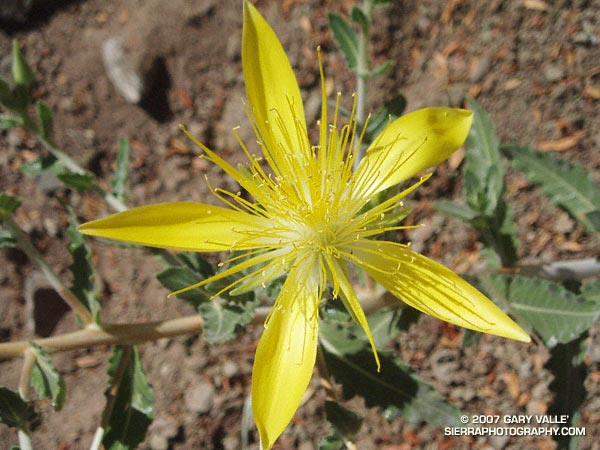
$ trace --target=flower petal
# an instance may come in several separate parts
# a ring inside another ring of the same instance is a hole
[[[394,295],[416,309],[440,319],[463,327],[525,342],[530,342],[529,336],[490,300],[449,269],[396,243],[380,241],[363,241],[352,245],[353,261]]]
[[[261,246],[256,237],[264,228],[261,223],[261,218],[244,213],[221,207],[191,202],[176,202],[150,205],[135,208],[83,224],[77,229],[84,234],[101,237],[148,246],[190,251],[221,251],[233,249],[247,249]]]
[[[292,270],[269,317],[256,352],[252,378],[252,403],[254,416],[261,439],[261,448],[265,450],[269,449],[291,421],[302,399],[311,378],[316,358],[318,331],[318,290],[316,284],[298,283],[299,277]]]
[[[460,109],[440,107],[436,108],[426,108],[404,115],[388,125],[369,147],[355,175],[357,193],[368,196],[408,179],[422,171],[438,164],[446,159],[463,144],[468,134],[472,121],[472,112]]]
[[[244,18],[242,44],[242,63],[247,96],[258,128],[270,152],[277,152],[281,147],[294,152],[311,149],[308,144],[302,98],[294,73],[282,46],[273,30],[253,5],[249,1],[244,1]]]

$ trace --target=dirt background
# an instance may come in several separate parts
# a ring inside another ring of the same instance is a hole
[[[177,124],[185,123],[192,133],[231,162],[241,159],[231,128],[241,125],[240,134],[247,143],[253,140],[242,105],[243,87],[240,59],[242,9],[240,0],[67,0],[38,2],[21,18],[6,9],[0,15],[0,75],[9,79],[11,39],[17,38],[39,79],[34,96],[46,102],[55,114],[55,141],[78,162],[96,173],[108,187],[113,170],[118,136],[128,136],[133,148],[127,202],[131,206],[161,201],[190,200],[213,202],[203,177],[208,176],[216,186],[228,183],[215,168],[196,158],[200,151],[182,136]],[[561,158],[582,163],[600,183],[600,1],[404,0],[376,12],[372,50],[375,64],[391,58],[393,70],[371,81],[367,104],[372,111],[397,91],[407,95],[409,110],[428,105],[462,106],[465,93],[474,94],[491,115],[501,140],[559,152]],[[156,418],[141,449],[240,449],[240,417],[249,388],[253,355],[261,329],[251,326],[236,341],[212,348],[199,335],[145,344],[140,350],[156,396]],[[486,335],[477,346],[460,350],[460,331],[427,316],[395,342],[394,349],[465,414],[543,414],[548,408],[550,375],[542,368],[549,354],[537,344],[524,345]],[[24,200],[15,217],[58,272],[67,279],[70,260],[65,245],[66,217],[55,196],[68,197],[82,221],[108,213],[105,204],[95,196],[63,191],[51,178],[24,176],[16,168],[44,152],[33,138],[20,130],[0,131],[0,187]],[[256,4],[277,32],[293,64],[305,99],[308,122],[315,122],[319,108],[318,68],[315,47],[322,46],[330,90],[346,92],[343,102],[348,106],[355,85],[327,29],[326,11],[349,13],[352,1],[259,0]],[[34,435],[35,449],[88,449],[104,403],[107,347],[55,355],[54,361],[65,377],[68,391],[65,409],[55,414],[45,400],[38,403],[44,419]],[[166,300],[167,291],[153,279],[160,266],[149,253],[92,241],[102,289],[103,319],[108,322],[159,320],[193,313],[179,300]],[[74,330],[78,327],[21,252],[11,250],[0,253],[0,341],[13,341]],[[459,198],[461,153],[439,167],[436,176],[408,200],[415,209],[409,220],[429,225],[403,237],[412,241],[416,249],[460,272],[474,272],[482,266],[475,234],[459,223],[434,211],[430,202],[437,198]],[[516,214],[524,261],[572,259],[597,254],[598,243],[565,213],[550,204],[518,174],[511,172],[506,196]],[[349,403],[367,418],[356,442],[358,449],[555,449],[551,438],[445,437],[441,426],[412,425],[399,418],[389,424],[357,399]],[[327,431],[323,408],[324,393],[315,375],[303,405],[275,448],[314,450]],[[109,80],[102,56],[102,45],[111,37],[123,42],[126,63],[143,75],[147,92],[140,104],[129,103]],[[600,449],[600,353],[597,329],[587,358],[589,395],[582,411],[582,424],[587,430],[581,449]],[[21,360],[0,362],[0,385],[17,389]],[[15,432],[0,424],[0,449],[18,444]],[[250,449],[259,448],[253,431]]]

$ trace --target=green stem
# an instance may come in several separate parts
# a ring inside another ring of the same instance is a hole
[[[61,279],[57,276],[53,270],[46,262],[38,251],[33,245],[29,237],[14,221],[11,217],[7,217],[3,220],[19,247],[28,257],[28,258],[38,266],[48,280],[53,289],[60,295],[67,304],[81,319],[85,324],[89,324],[93,322],[92,314],[86,309],[72,292],[64,284]]]
[[[358,36],[358,56],[356,72],[356,108],[355,117],[359,126],[363,126],[366,119],[367,78],[369,71],[369,45],[372,7],[372,0],[364,0],[362,10],[366,18],[366,23],[361,26]],[[364,148],[358,148],[357,156],[354,161],[355,171],[364,156]]]

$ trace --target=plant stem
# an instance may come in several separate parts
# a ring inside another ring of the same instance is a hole
[[[363,126],[366,118],[367,78],[369,70],[369,46],[372,4],[372,0],[364,0],[363,3],[362,11],[366,18],[366,22],[360,28],[358,35],[358,54],[356,72],[356,108],[355,117],[359,126]],[[356,170],[361,161],[364,156],[364,148],[358,148],[356,157],[354,161],[354,169]]]
[[[21,370],[20,378],[19,383],[19,394],[23,400],[28,401],[29,399],[29,384],[31,375],[31,371],[35,364],[37,359],[35,353],[30,349],[32,348],[27,348],[24,352],[24,359],[23,366]]]
[[[97,324],[90,324],[86,328],[74,332],[33,341],[51,353],[76,350],[105,345],[133,344],[190,334],[196,334],[201,332],[203,324],[202,316],[194,315],[169,320],[127,324],[103,324],[101,329]],[[372,291],[368,292],[357,292],[366,313],[386,307],[393,306],[401,307],[401,302],[392,299],[391,294]],[[29,341],[0,343],[0,360],[21,356],[29,347]],[[252,324],[262,324],[270,312],[271,307],[258,307]]]
[[[41,255],[31,242],[29,237],[14,221],[11,217],[6,217],[4,221],[20,249],[39,267],[53,288],[63,299],[68,305],[80,318],[85,324],[89,324],[93,322],[92,314],[86,309],[72,292],[64,284],[45,261]]]

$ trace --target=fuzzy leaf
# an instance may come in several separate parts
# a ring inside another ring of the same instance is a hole
[[[16,85],[20,85],[29,88],[35,83],[35,76],[32,69],[27,63],[22,53],[17,40],[15,38],[12,43],[12,73],[13,79]]]
[[[583,169],[580,165],[563,160],[550,153],[535,152],[528,147],[512,146],[503,146],[503,151],[509,155],[512,165],[523,171],[531,182],[539,184],[543,193],[550,198],[553,202],[566,210],[590,232],[598,231],[596,227],[597,223],[593,216],[600,208],[600,189]],[[592,217],[587,216],[592,213]]]
[[[4,79],[0,78],[0,105],[2,105],[6,107],[10,103],[12,96],[12,92],[9,85]]]
[[[334,429],[330,434],[324,437],[320,445],[318,450],[346,450],[346,440],[341,437]]]
[[[95,268],[91,263],[91,250],[87,245],[82,234],[77,230],[78,222],[72,210],[69,207],[67,210],[69,218],[69,227],[67,232],[70,239],[68,249],[73,259],[73,263],[69,267],[73,275],[73,285],[71,289],[73,293],[87,310],[92,314],[95,322],[99,322],[100,308],[98,287],[95,282],[96,276]]]
[[[20,200],[15,197],[6,194],[0,193],[0,222],[4,218],[11,215],[21,203]]]
[[[468,98],[467,100],[474,114],[473,123],[465,144],[467,150],[465,154],[464,179],[465,193],[467,204],[474,210],[487,217],[493,216],[504,189],[504,165],[499,149],[499,144],[491,121],[488,115],[474,99]]]
[[[128,139],[124,137],[120,137],[118,145],[118,149],[116,161],[116,168],[115,175],[112,181],[113,194],[120,200],[123,201],[125,197],[125,191],[129,169],[130,147]]]
[[[154,399],[153,391],[143,367],[139,351],[136,346],[116,346],[110,359],[108,371],[109,379],[109,386],[105,394],[107,398],[107,408],[104,412],[105,421],[104,426],[105,431],[102,442],[106,450],[133,450],[144,440],[147,430],[153,419]]]
[[[48,153],[39,157],[32,161],[23,163],[19,168],[21,172],[33,175],[40,175],[46,173],[50,173],[56,176],[64,172],[64,168],[54,155]]]
[[[40,134],[43,139],[48,142],[52,142],[53,126],[53,116],[52,112],[48,106],[44,102],[40,101],[37,103],[38,109],[38,115]]]
[[[31,377],[30,381],[32,386],[40,398],[50,398],[52,403],[53,408],[57,411],[61,409],[64,404],[66,393],[66,388],[64,380],[55,367],[47,351],[33,342],[29,343],[36,357],[36,362],[31,372]]]
[[[63,182],[66,186],[70,187],[82,192],[88,190],[93,187],[96,181],[94,175],[71,173],[62,173],[57,175],[58,179]]]
[[[577,296],[560,285],[545,279],[529,278],[522,276],[510,276],[502,274],[490,274],[484,281],[484,288],[491,297],[501,304],[508,304],[518,317],[525,321],[540,335],[547,347],[551,348],[558,344],[565,344],[575,339],[587,330],[600,316],[600,303],[585,300],[582,296]]]
[[[369,21],[367,17],[361,8],[357,6],[353,6],[351,10],[351,12],[350,16],[352,20],[362,28],[364,29],[364,28],[369,26]]]
[[[24,123],[22,118],[18,116],[14,116],[5,114],[0,114],[0,130],[4,130],[23,126]]]
[[[232,282],[231,278],[212,283],[176,295],[191,304],[199,313],[202,317],[204,322],[203,331],[204,338],[210,343],[221,343],[233,338],[249,323],[253,320],[255,310],[259,303],[252,292],[236,296],[231,296],[224,294],[218,299],[213,299],[214,294]],[[184,262],[185,266],[170,266],[157,274],[158,281],[164,286],[173,291],[180,290],[196,283],[212,275],[212,271],[208,266],[206,262],[198,258],[189,257],[184,253],[186,259],[178,258]]]
[[[0,423],[9,426],[9,427],[26,428],[28,423],[34,420],[37,415],[30,403],[25,401],[16,393],[7,388],[0,386]]]
[[[8,230],[0,229],[0,248],[13,248],[17,245],[16,241]]]
[[[364,397],[367,407],[379,407],[383,409],[386,416],[392,419],[400,414],[407,420],[413,423],[426,421],[432,424],[459,425],[459,411],[453,406],[449,404],[429,385],[418,378],[408,365],[384,350],[379,351],[382,372],[378,373],[373,354],[364,333],[354,324],[349,326],[331,321],[320,320],[320,341],[329,371],[342,386],[345,400],[357,395]]]
[[[391,60],[387,60],[377,66],[369,71],[365,77],[370,78],[387,73],[393,66],[393,62]]]
[[[473,211],[470,207],[452,201],[446,200],[436,200],[433,204],[434,208],[439,211],[446,215],[460,220],[464,222],[469,223],[473,220],[478,216],[477,212]]]
[[[329,25],[332,31],[334,38],[344,55],[350,69],[356,69],[358,64],[358,37],[355,31],[349,23],[336,13],[328,13]]]

